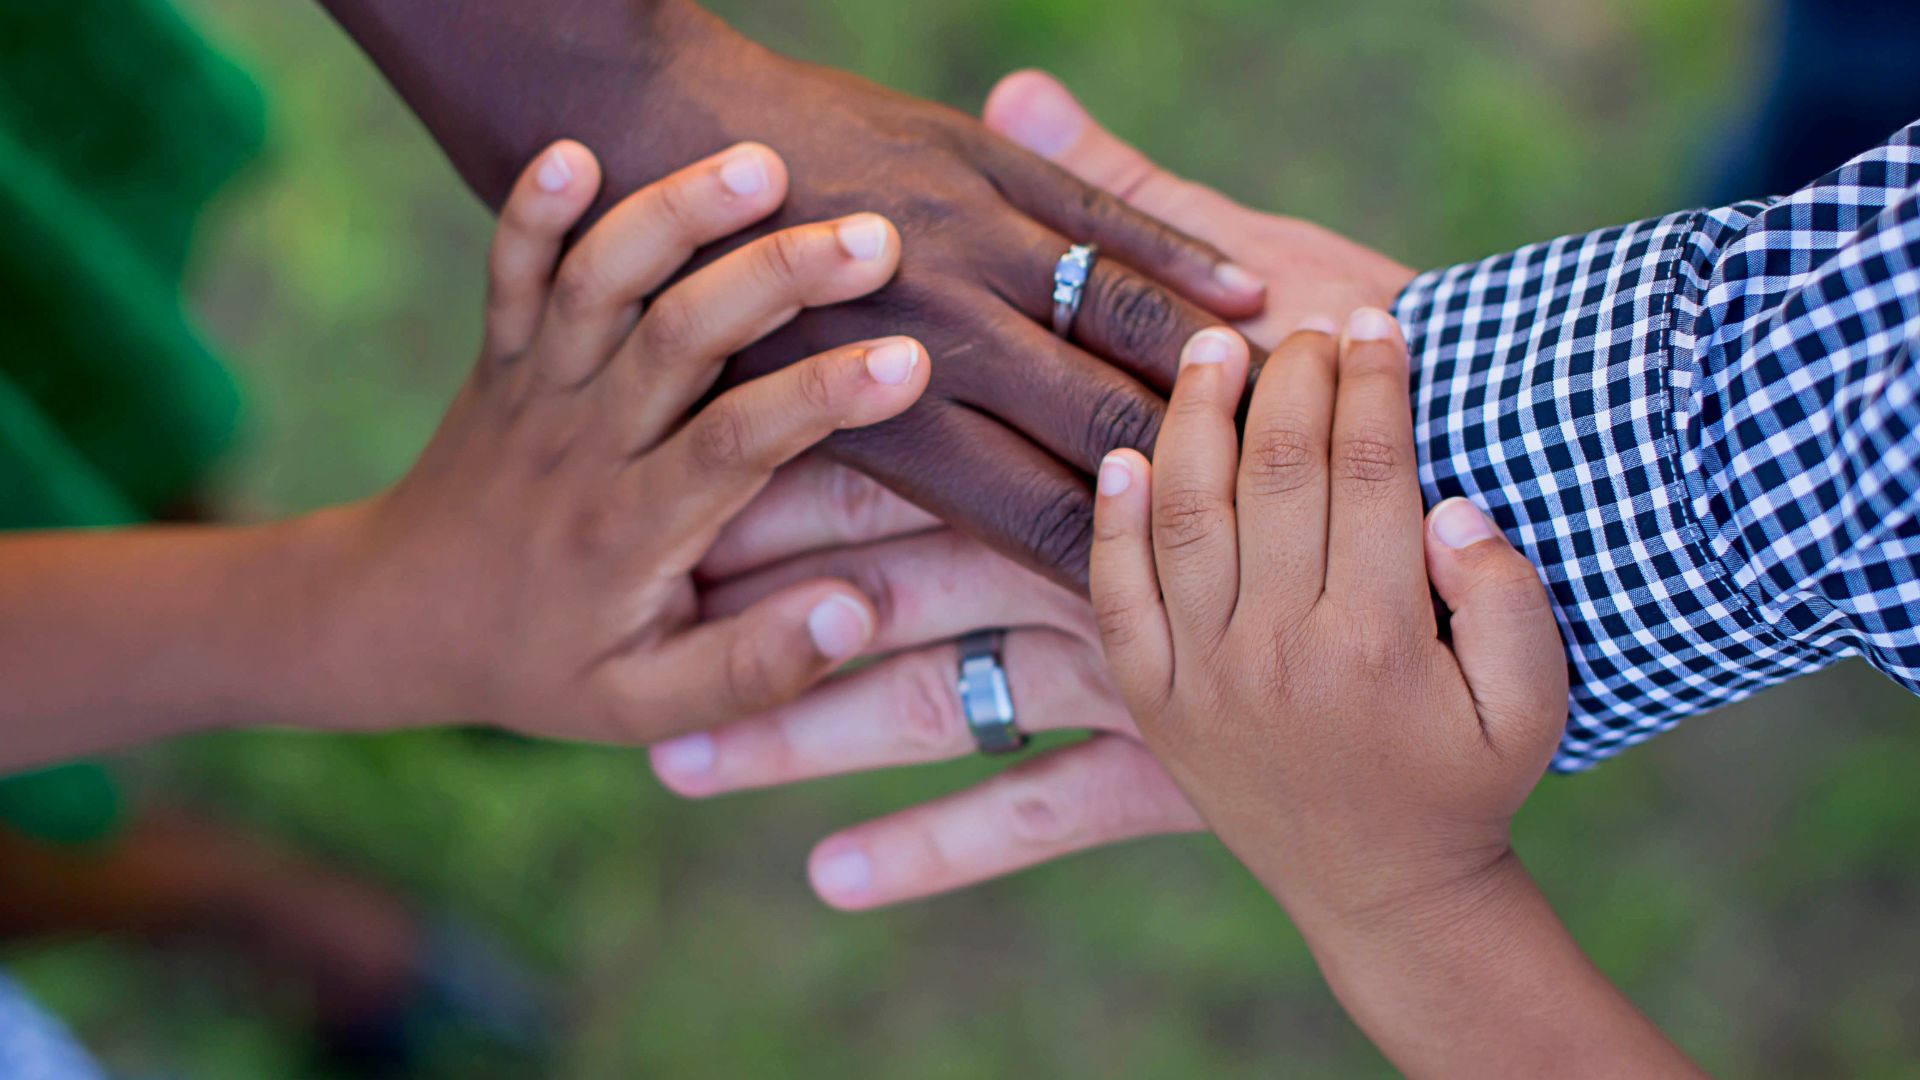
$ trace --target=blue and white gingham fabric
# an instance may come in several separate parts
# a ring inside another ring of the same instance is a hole
[[[1423,487],[1429,500],[1464,494],[1486,508],[1543,573],[1568,645],[1572,683],[1569,724],[1553,767],[1575,772],[1698,713],[1856,653],[1920,693],[1920,370],[1920,122],[1802,191],[1783,198],[1674,215],[1546,243],[1417,277],[1396,304],[1415,356],[1414,398]]]

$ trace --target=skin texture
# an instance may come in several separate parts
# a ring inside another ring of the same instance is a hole
[[[1308,329],[1281,344],[1254,392],[1242,438],[1235,425],[1249,371],[1246,352],[1222,340],[1190,346],[1151,466],[1135,451],[1116,451],[1101,468],[1092,573],[1094,607],[1113,672],[1146,741],[1219,836],[1288,910],[1349,1013],[1397,1065],[1410,1076],[1698,1076],[1697,1070],[1587,960],[1535,888],[1510,848],[1511,818],[1543,774],[1566,720],[1567,673],[1549,602],[1535,571],[1478,509],[1461,499],[1444,501],[1424,523],[1407,398],[1409,354],[1389,314],[1369,307],[1354,312],[1343,340]],[[1451,612],[1451,641],[1442,641],[1429,596],[1436,590]]]
[[[1003,653],[1021,725],[1031,732],[1081,728],[1098,734],[1091,742],[1031,757],[981,785],[838,833],[822,842],[809,858],[815,889],[836,907],[868,908],[944,892],[1087,849],[1141,837],[1204,828],[1196,810],[1143,743],[1108,673],[1090,606],[1074,591],[1053,586],[960,534],[933,532],[939,522],[846,468],[812,456],[776,478],[764,495],[725,531],[702,569],[708,615],[723,616],[799,576],[825,573],[855,581],[875,601],[879,620],[873,654],[890,654],[883,664],[748,720],[656,749],[655,770],[677,792],[700,797],[835,774],[947,759],[974,753],[953,687],[958,665],[952,638],[978,628],[1013,627]],[[1330,330],[1356,306],[1389,304],[1412,276],[1409,268],[1306,222],[1256,212],[1159,168],[1098,125],[1055,79],[1025,71],[1004,79],[986,103],[987,123],[1081,177],[1128,197],[1194,235],[1212,238],[1269,283],[1267,309],[1237,327],[1257,345],[1274,346],[1305,323]]]
[[[8,733],[0,768],[14,768],[207,726],[272,724],[385,728],[463,718],[540,735],[621,742],[645,741],[762,710],[800,691],[864,648],[877,621],[869,601],[844,581],[797,579],[732,617],[701,621],[691,571],[721,530],[781,465],[833,432],[897,417],[925,391],[930,369],[923,347],[906,337],[849,343],[724,392],[686,416],[709,392],[729,355],[808,309],[877,290],[896,270],[900,237],[884,218],[864,213],[770,233],[665,287],[695,250],[772,214],[786,193],[786,167],[768,147],[742,143],[624,198],[562,258],[563,244],[600,190],[599,164],[582,145],[557,143],[518,180],[493,246],[485,347],[417,467],[394,489],[366,502],[271,526],[29,535],[0,541],[0,724]]]
[[[556,136],[583,138],[603,155],[615,194],[657,177],[669,167],[740,140],[761,140],[783,154],[795,178],[786,204],[765,229],[868,209],[890,218],[902,232],[905,250],[894,282],[868,297],[807,313],[740,356],[733,378],[761,374],[841,342],[901,333],[923,341],[936,361],[933,382],[921,403],[894,422],[836,436],[828,450],[977,538],[1063,583],[1083,586],[1091,517],[1090,475],[1102,455],[1116,446],[1151,447],[1182,341],[1218,317],[1245,318],[1262,310],[1262,284],[1207,244],[1187,237],[952,110],[894,93],[848,75],[782,58],[752,43],[684,0],[566,0],[531,7],[515,0],[476,0],[458,5],[397,3],[392,0],[326,0],[326,5],[384,69],[477,191],[491,202],[504,190],[504,167]],[[1071,241],[1096,242],[1104,250],[1068,344],[1049,331],[1052,269]]]

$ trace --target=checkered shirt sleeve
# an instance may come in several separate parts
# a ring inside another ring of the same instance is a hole
[[[1920,402],[1914,351],[1920,340],[1920,122],[1803,190],[1782,198],[1677,214],[1550,242],[1417,277],[1395,305],[1415,355],[1414,398],[1422,484],[1429,501],[1464,494],[1486,509],[1543,573],[1567,644],[1572,682],[1569,723],[1553,767],[1579,771],[1690,716],[1855,654],[1920,693]]]

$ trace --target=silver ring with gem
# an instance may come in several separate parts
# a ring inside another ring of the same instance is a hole
[[[1007,675],[1001,657],[1005,634],[1001,631],[985,631],[968,635],[959,641],[959,672],[957,688],[965,720],[979,750],[988,755],[1016,752],[1026,747],[1027,739],[1017,726]]]
[[[1063,339],[1068,336],[1083,299],[1093,266],[1098,256],[1097,246],[1088,244],[1074,244],[1059,260],[1054,271],[1053,312],[1053,332]]]

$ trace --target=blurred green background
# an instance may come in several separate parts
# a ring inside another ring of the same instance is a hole
[[[393,882],[421,900],[494,926],[568,988],[569,1024],[552,1076],[1368,1077],[1390,1072],[1339,1013],[1286,921],[1210,839],[1169,839],[1098,853],[959,896],[878,915],[839,916],[810,898],[801,869],[810,842],[834,827],[962,785],[983,771],[971,762],[689,806],[665,796],[636,752],[491,743],[447,732],[352,740],[272,733],[206,738],[129,757],[134,775]],[[1697,202],[1714,156],[1764,76],[1765,5],[1751,0],[952,0],[728,0],[715,6],[764,42],[973,110],[999,73],[1030,64],[1054,69],[1112,126],[1164,160],[1249,202],[1319,220],[1423,267]],[[1685,726],[1587,777],[1550,780],[1522,817],[1521,850],[1598,962],[1683,1045],[1723,1075],[1919,1076],[1920,707],[1863,668],[1851,665]],[[249,437],[223,482],[235,513],[256,518],[364,495],[395,479],[425,440],[475,348],[488,219],[364,60],[307,0],[181,0],[208,33],[262,76],[272,95],[272,152],[212,217],[197,251],[195,305],[236,363],[253,405]],[[15,971],[127,1071],[222,1077],[310,1077],[297,1036],[229,981],[97,942],[12,954]],[[451,1057],[429,1076],[511,1075],[482,1061]]]

